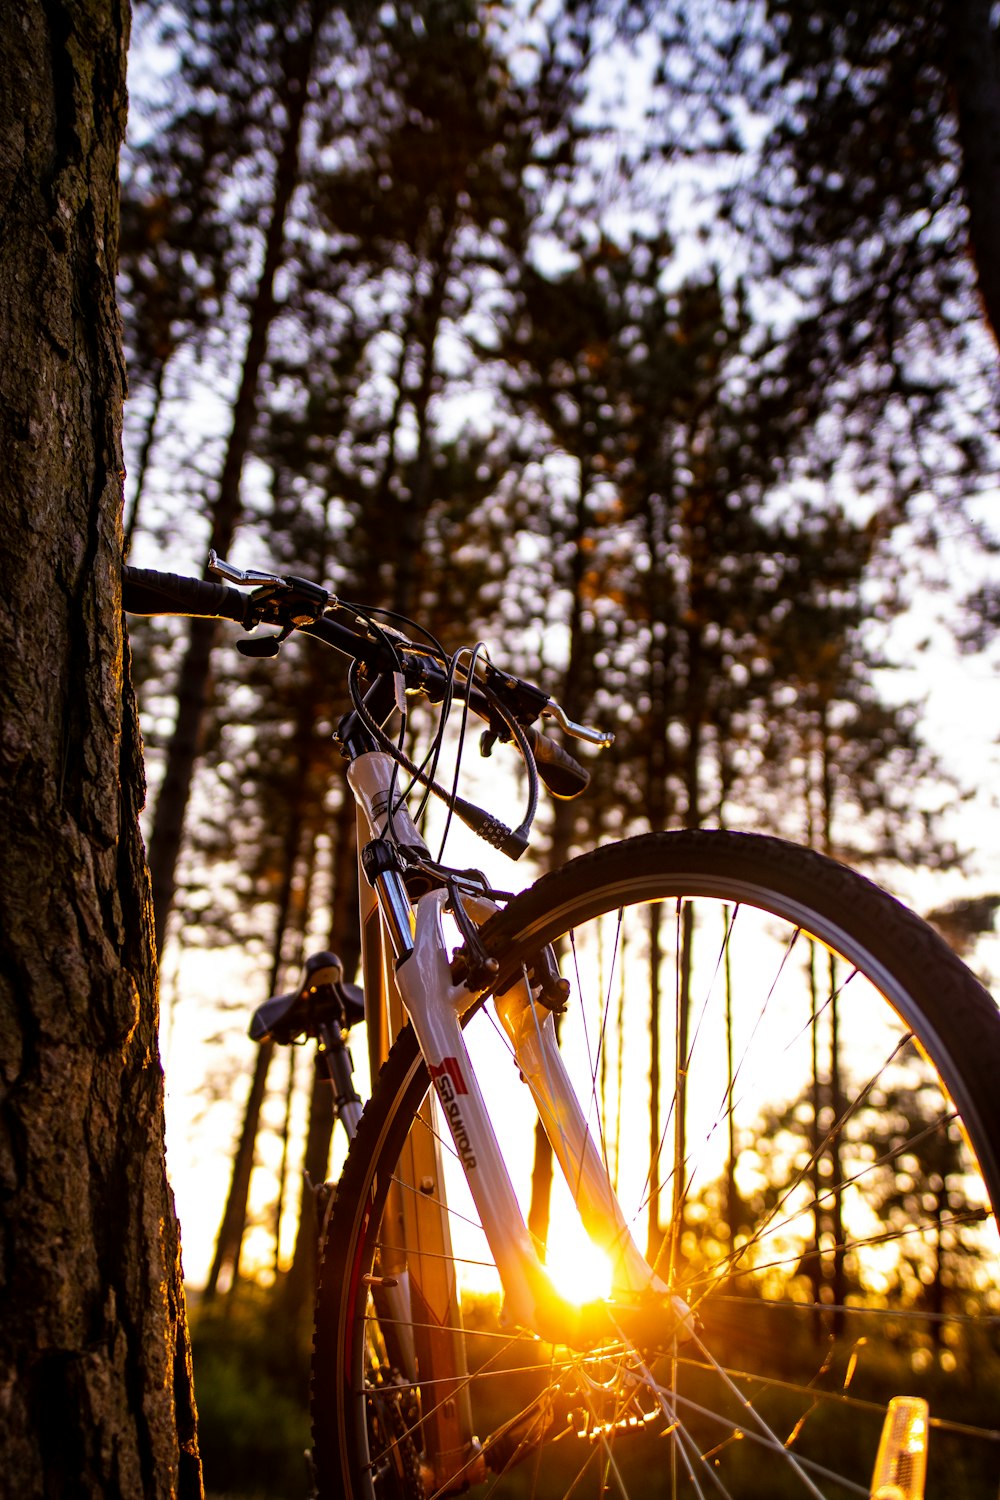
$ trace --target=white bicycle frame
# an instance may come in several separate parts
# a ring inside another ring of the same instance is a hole
[[[532,1244],[463,1036],[461,1019],[479,997],[452,979],[442,912],[449,893],[434,888],[411,905],[400,876],[390,871],[360,885],[366,1003],[374,1069],[381,1064],[406,1010],[446,1118],[504,1288],[504,1320],[554,1342],[586,1347],[584,1312],[560,1296]],[[495,999],[497,1013],[561,1169],[576,1198],[586,1231],[611,1261],[613,1298],[628,1300],[651,1296],[672,1305],[679,1326],[691,1318],[686,1304],[674,1298],[637,1248],[613,1189],[610,1176],[563,1064],[551,1012],[535,1003],[526,975]],[[471,1431],[462,1413],[465,1367],[439,1149],[433,1129],[417,1133],[400,1168],[398,1219],[402,1220],[405,1245],[381,1257],[381,1280],[408,1289],[415,1340],[413,1379],[432,1362],[436,1400],[433,1416],[444,1421],[454,1406],[454,1425],[435,1437],[443,1446],[438,1482],[459,1470],[469,1474]],[[352,760],[347,776],[358,805],[358,848],[385,837],[401,846],[422,847],[422,840],[404,806],[394,805],[390,829],[386,834],[387,811],[398,780],[393,760],[381,751],[367,751]],[[465,899],[466,914],[480,926],[497,908],[484,896]],[[429,1330],[436,1335],[421,1357],[420,1341]],[[429,1122],[430,1099],[423,1106]]]

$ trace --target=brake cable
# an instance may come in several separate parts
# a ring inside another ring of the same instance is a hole
[[[517,743],[528,773],[529,785],[528,812],[520,826],[513,831],[496,817],[463,798],[449,793],[414,764],[401,748],[395,745],[373,718],[364,704],[358,683],[359,669],[355,660],[348,674],[352,702],[364,727],[383,751],[393,757],[404,770],[452,808],[462,821],[484,840],[514,859],[519,858],[527,849],[529,832],[537,811],[538,793],[538,775],[532,751],[521,726],[498,697],[485,686],[481,689],[491,708],[503,722]]]
[[[448,810],[438,855],[438,864],[442,863],[453,814],[454,802],[457,797],[462,758],[467,731],[470,707],[468,690],[465,695],[459,732],[451,796],[447,803]],[[471,685],[474,678],[477,660],[481,652],[485,652],[486,648],[484,642],[477,642],[475,646],[462,648],[452,656],[450,677],[457,675],[459,657],[467,650],[470,654],[469,665],[465,673],[467,685]],[[440,733],[443,741],[444,721],[442,721]]]

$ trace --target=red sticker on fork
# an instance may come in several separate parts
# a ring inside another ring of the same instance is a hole
[[[436,1082],[443,1076],[447,1077],[451,1084],[454,1095],[468,1094],[468,1089],[462,1074],[457,1058],[453,1056],[448,1056],[438,1065],[429,1064],[429,1072],[432,1081]]]
[[[429,1064],[429,1072],[436,1088],[441,1105],[450,1127],[455,1147],[467,1171],[475,1169],[477,1164],[475,1152],[462,1116],[461,1107],[458,1102],[458,1095],[468,1095],[469,1091],[456,1056],[447,1056],[437,1065]]]

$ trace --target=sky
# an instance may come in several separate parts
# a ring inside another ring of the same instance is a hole
[[[949,825],[967,857],[965,870],[937,875],[911,871],[892,872],[899,893],[921,911],[958,896],[1000,892],[1000,783],[998,757],[1000,734],[1000,682],[991,658],[964,656],[957,651],[943,622],[952,610],[951,598],[996,561],[983,559],[960,532],[944,525],[937,563],[941,582],[951,588],[951,596],[916,590],[911,609],[894,630],[895,669],[883,677],[887,697],[925,699],[924,731],[967,795]],[[189,1281],[198,1286],[207,1267],[228,1181],[228,1155],[252,1064],[252,1045],[244,1035],[251,1007],[261,999],[259,973],[243,954],[187,952],[178,971],[176,954],[167,954],[163,977],[163,1050],[167,1081],[168,1161],[183,1228],[185,1266]],[[643,85],[611,66],[599,81],[606,103],[618,110],[623,150],[642,129]],[[139,561],[195,574],[201,569],[200,540],[165,559],[147,542]],[[166,68],[167,58],[136,56],[131,65],[130,85],[134,102]],[[206,1105],[203,1092],[205,1074],[234,1069],[217,1104]],[[984,944],[982,957],[1000,978],[1000,956],[995,943]],[[263,1229],[252,1236],[248,1254],[269,1254]],[[996,495],[982,501],[983,519],[995,525]],[[474,845],[469,861],[483,864],[482,846]],[[220,1017],[215,1002],[223,996],[232,1008]],[[287,1061],[280,1057],[275,1068],[282,1086]],[[302,1113],[300,1100],[296,1127],[301,1136]],[[527,878],[527,872],[517,871],[514,884]],[[304,1076],[304,1058],[298,1057],[300,1076]],[[224,1032],[224,1044],[211,1040]],[[510,873],[496,877],[510,883]]]

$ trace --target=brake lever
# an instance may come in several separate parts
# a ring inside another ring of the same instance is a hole
[[[314,623],[331,604],[337,603],[335,596],[322,586],[294,576],[284,577],[256,569],[240,570],[219,557],[213,548],[209,554],[208,569],[232,583],[257,586],[250,599],[253,625],[264,623],[281,626],[279,635],[245,639],[237,642],[237,648],[243,656],[260,658],[276,656],[283,643],[297,627]]]
[[[578,724],[570,720],[558,703],[550,699],[541,712],[542,716],[554,718],[563,732],[575,738],[603,749],[611,748],[615,738],[613,733],[589,726]]]
[[[225,559],[219,558],[213,548],[209,553],[207,569],[234,584],[284,584],[284,579],[274,574],[255,569],[241,570],[230,564]]]

